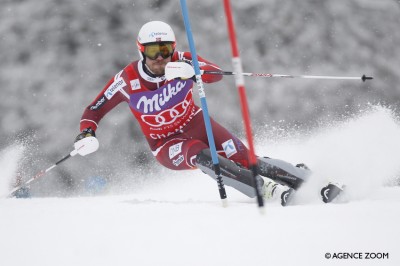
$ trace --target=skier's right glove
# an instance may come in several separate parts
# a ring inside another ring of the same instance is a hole
[[[165,68],[165,76],[167,80],[172,80],[177,78],[182,80],[189,79],[195,79],[195,72],[193,66],[189,63],[185,61],[177,61],[173,62],[168,62]]]
[[[74,142],[79,142],[77,141],[84,139],[82,138],[91,137],[95,137],[95,131],[90,127],[85,129],[76,137]]]

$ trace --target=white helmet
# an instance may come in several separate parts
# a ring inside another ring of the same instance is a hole
[[[174,50],[176,46],[176,42],[175,35],[172,29],[168,24],[161,21],[152,21],[143,25],[139,31],[137,38],[137,45],[140,55],[143,60],[143,54],[145,49],[144,45],[151,43],[166,42],[171,43]]]

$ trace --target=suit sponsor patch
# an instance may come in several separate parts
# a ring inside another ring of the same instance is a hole
[[[237,150],[232,139],[230,139],[221,144],[223,148],[223,149],[227,157],[228,158],[229,158],[238,152],[237,151]]]
[[[113,83],[108,87],[104,94],[108,100],[112,98],[119,90],[123,89],[124,86],[126,86],[126,84],[122,77],[118,77],[120,78],[115,79]]]
[[[180,165],[184,160],[184,156],[182,155],[180,155],[177,159],[172,161],[172,162],[176,167]]]
[[[170,147],[169,148],[169,158],[171,159],[173,158],[178,154],[182,152],[182,146],[183,142],[179,142],[181,143],[178,143]]]
[[[102,96],[97,102],[89,107],[90,110],[96,110],[100,108],[107,100],[105,97],[106,96]]]
[[[139,79],[135,79],[130,81],[131,89],[133,90],[137,90],[141,89],[141,85],[140,84]]]

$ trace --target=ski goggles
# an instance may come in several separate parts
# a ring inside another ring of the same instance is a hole
[[[174,50],[173,44],[171,43],[156,43],[152,44],[148,44],[144,46],[144,52],[143,52],[145,56],[152,60],[154,60],[158,58],[158,56],[160,56],[164,59],[168,58],[169,57],[173,54]]]

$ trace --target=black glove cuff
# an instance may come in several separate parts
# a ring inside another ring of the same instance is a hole
[[[91,127],[85,129],[75,138],[75,142],[76,142],[84,138],[89,137],[96,137],[95,132]]]

